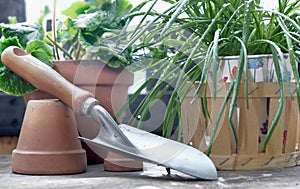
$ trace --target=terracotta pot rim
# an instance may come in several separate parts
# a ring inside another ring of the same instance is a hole
[[[121,66],[117,68],[110,67],[110,66],[100,60],[53,60],[53,63],[56,64],[78,64],[82,63],[86,64],[90,63],[91,66],[93,64],[98,65],[96,64],[104,66],[105,69],[108,69],[117,71],[121,71],[125,69],[128,70],[123,66]]]
[[[54,69],[61,74],[68,80],[76,85],[80,84],[87,85],[95,84],[111,85],[120,84],[129,86],[133,84],[134,77],[133,73],[122,67],[116,68],[111,68],[106,64],[98,60],[62,60],[58,61],[54,61]]]

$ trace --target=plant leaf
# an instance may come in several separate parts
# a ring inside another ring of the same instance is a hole
[[[25,49],[27,53],[28,53],[45,63],[51,67],[53,67],[52,58],[53,60],[53,52],[52,50],[45,42],[37,40],[34,40],[29,42],[26,49]]]
[[[2,64],[1,60],[0,62],[0,88],[3,92],[17,96],[21,96],[27,93],[34,92],[32,91],[38,90],[28,82],[23,79],[17,75],[15,74]],[[29,42],[27,48],[27,52],[30,53],[37,58],[46,63],[50,66],[53,66],[52,62],[52,51],[50,47],[45,43],[41,41],[35,40]],[[0,53],[2,54],[3,50],[10,46],[17,46],[21,48],[22,48],[16,36],[12,38],[4,39],[3,38],[0,42]]]
[[[70,7],[65,10],[61,12],[62,14],[68,16],[72,18],[76,18],[78,15],[83,14],[85,10],[86,10],[91,7],[85,2],[83,1],[77,1],[73,3],[72,3]]]
[[[45,36],[45,34],[44,30],[42,26],[36,23],[19,23],[15,24],[11,24],[13,25],[7,24],[2,25],[2,35],[6,38],[17,37],[22,48],[26,48],[28,42],[32,40],[43,40]]]
[[[6,93],[11,94],[18,96],[19,96],[32,91],[36,89],[30,84],[15,74],[2,64],[1,59],[0,61],[0,90]],[[5,49],[10,46],[16,46],[21,47],[20,43],[19,42],[16,37],[11,38],[7,39],[2,39],[0,42],[0,51],[1,55],[4,50]]]
[[[97,12],[93,13],[79,15],[76,19],[72,19],[74,28],[79,29],[83,29],[90,32],[94,31],[102,24],[104,17],[104,13],[100,12]]]

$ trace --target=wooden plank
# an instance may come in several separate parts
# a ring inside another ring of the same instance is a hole
[[[259,131],[258,137],[259,135],[258,146],[258,152],[262,152],[262,148],[263,142],[265,138],[267,130],[268,122],[268,109],[269,105],[268,100],[267,98],[260,98],[260,105],[256,108],[257,110],[255,111],[259,111],[260,118],[259,119],[259,128],[258,133]]]
[[[0,154],[3,155],[7,155],[11,154],[14,149],[16,148],[18,140],[18,137],[16,136],[10,137],[12,136],[1,136],[0,139]]]
[[[298,121],[298,107],[297,100],[296,98],[292,99],[291,98],[287,98],[286,112],[287,122],[286,135],[286,139],[285,152],[294,152],[296,149],[296,141],[297,134],[299,131],[300,130],[299,125],[297,127]]]
[[[191,140],[193,146],[203,152],[207,150],[207,145],[205,139],[206,134],[206,130],[207,122],[205,117],[203,113],[200,113],[199,118],[198,126],[195,131]]]
[[[182,112],[182,126],[183,142],[186,144],[192,142],[192,146],[197,147],[195,148],[199,149],[200,143],[205,134],[206,127],[205,122],[205,118],[202,112],[201,107],[199,100],[194,101],[191,105],[190,101],[193,99],[188,97],[186,98],[185,98],[181,106]]]
[[[198,123],[202,124],[201,130],[202,134],[200,138],[197,139],[198,142],[199,140],[199,147],[200,151],[205,152],[205,154],[208,148],[209,142],[207,139],[209,139],[211,134],[211,130],[210,125],[209,126],[210,121],[209,117],[212,112],[211,111],[212,106],[211,101],[212,100],[211,98],[207,98],[207,110],[205,110],[203,106],[204,106],[203,102],[201,102],[201,107],[202,107],[201,111],[200,122]],[[195,138],[192,140],[195,141]]]
[[[228,119],[228,109],[227,107],[221,119],[216,133],[214,143],[213,141],[212,152],[210,153],[217,155],[223,155],[230,154],[232,153],[231,140],[231,136],[230,127]],[[210,134],[212,129],[215,124],[215,121],[218,115],[220,109],[223,102],[223,98],[218,98],[215,100],[211,99],[209,102],[211,103],[211,112],[210,110],[212,122],[209,122]]]
[[[206,123],[206,119],[207,119],[203,113],[200,98],[198,98],[191,104],[193,97],[194,94],[196,89],[192,87],[188,92],[181,105],[182,115],[182,126],[183,142],[192,146],[201,151],[205,151],[207,148],[205,141],[206,128],[207,124]]]
[[[281,154],[283,150],[283,138],[285,123],[286,108],[284,107],[281,114],[280,118],[276,127],[274,130],[272,135],[267,146],[266,151],[267,154]],[[270,102],[269,122],[268,129],[269,129],[272,122],[278,109],[279,103],[279,98],[272,98],[271,97]]]
[[[297,122],[297,126],[296,124],[297,129],[296,138],[296,146],[295,144],[296,151],[300,151],[300,113],[298,110],[298,114],[297,118],[298,116]],[[300,164],[300,159],[299,161],[299,166]]]
[[[260,117],[260,112],[257,107],[260,107],[261,100],[256,98],[252,98],[250,99],[249,100],[249,108],[247,108],[245,99],[242,99],[240,105],[240,113],[238,133],[238,153],[239,155],[252,154],[254,155],[258,153],[258,144],[259,128],[261,124]]]

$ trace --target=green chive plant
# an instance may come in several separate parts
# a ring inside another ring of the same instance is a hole
[[[227,104],[231,104],[228,116],[231,124],[233,134],[237,142],[237,135],[235,127],[232,121],[240,85],[243,81],[248,86],[248,78],[247,71],[249,55],[269,54],[273,56],[274,64],[280,90],[280,100],[276,116],[270,126],[261,150],[264,151],[281,115],[284,102],[284,88],[282,78],[282,69],[286,69],[286,65],[290,63],[295,80],[299,111],[300,109],[300,97],[298,64],[300,60],[300,1],[278,0],[278,10],[267,10],[262,7],[260,0],[204,0],[200,1],[194,0],[164,0],[171,5],[166,11],[155,16],[151,15],[151,20],[146,23],[143,23],[153,10],[153,7],[160,1],[152,0],[150,8],[142,18],[140,25],[133,33],[124,51],[136,45],[148,47],[152,53],[156,53],[158,59],[139,66],[144,69],[153,69],[153,74],[132,96],[129,103],[134,101],[138,96],[154,79],[158,79],[155,84],[148,92],[145,99],[141,103],[134,115],[140,115],[139,127],[146,120],[151,106],[155,100],[165,94],[168,88],[174,88],[166,109],[163,126],[163,134],[166,138],[171,136],[175,118],[179,117],[179,128],[181,128],[181,104],[184,98],[194,85],[197,80],[199,84],[194,95],[195,100],[201,90],[205,89],[210,73],[216,73],[218,66],[218,61],[221,56],[239,56],[237,72],[231,82],[212,130],[207,153],[210,154],[217,129],[221,125],[220,121]],[[216,97],[217,75],[213,74],[212,80],[214,97]],[[288,54],[291,62],[285,62],[284,53]],[[177,140],[181,140],[181,132],[179,132]],[[202,102],[205,106],[206,102],[205,97]],[[290,81],[287,82],[290,89]],[[279,66],[282,61],[283,67]],[[169,85],[165,86],[166,80]]]

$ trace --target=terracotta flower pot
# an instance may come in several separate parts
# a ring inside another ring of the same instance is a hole
[[[54,61],[54,69],[62,75],[69,81],[81,88],[91,92],[95,95],[95,98],[99,100],[100,104],[113,116],[118,112],[125,103],[128,97],[128,87],[133,84],[133,74],[122,68],[114,69],[116,68],[111,68],[105,64],[98,61],[77,60],[73,61],[68,60],[66,61]],[[94,121],[84,116],[76,117],[77,125],[80,135],[92,139],[99,133],[99,125]],[[103,162],[102,158],[107,156],[107,151],[92,146],[82,142],[83,147],[87,152],[88,163],[90,164]],[[121,167],[119,171],[123,171],[127,170],[132,171],[132,168],[126,168],[128,164],[126,163],[125,168],[121,166],[124,163],[117,163],[121,161],[117,161],[112,164],[119,164],[117,167]],[[134,170],[142,170],[142,163],[134,161],[136,165]],[[28,100],[38,98],[51,98],[51,96],[30,97],[29,95],[25,98]],[[118,121],[121,123],[123,116],[119,116]],[[126,158],[122,158],[125,162],[131,161]],[[110,161],[114,161],[113,159],[110,158]],[[112,169],[115,171],[116,166]],[[129,165],[132,165],[132,161]],[[105,170],[110,170],[109,168]],[[120,157],[116,159],[120,159]]]
[[[65,104],[58,100],[52,99],[53,100],[31,100],[27,105],[25,114],[18,142],[17,147],[12,154],[12,171],[16,173],[27,174],[69,174],[80,173],[86,171],[86,155],[85,150],[82,149],[80,142],[78,139],[78,132],[76,128],[76,123],[74,115],[70,108],[68,108]]]

